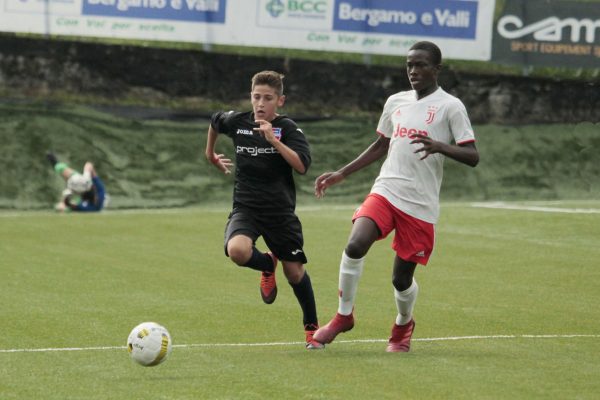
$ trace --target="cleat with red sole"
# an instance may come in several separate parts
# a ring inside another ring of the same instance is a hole
[[[268,272],[264,271],[261,273],[260,290],[261,296],[264,303],[268,304],[272,304],[275,300],[277,295],[276,274],[275,274],[278,261],[277,257],[271,252],[266,253],[272,258],[274,268],[272,272]]]
[[[389,338],[388,345],[386,349],[387,352],[409,352],[411,339],[416,324],[413,318],[411,321],[404,325],[396,325],[395,323],[392,329],[391,337]]]
[[[307,324],[306,326],[305,324],[305,332],[306,342],[305,346],[307,350],[317,350],[324,349],[325,345],[315,340],[314,339],[314,333],[319,329],[318,325],[311,324]]]
[[[354,318],[352,313],[348,315],[342,315],[337,312],[333,319],[327,324],[316,331],[313,337],[314,340],[322,344],[328,344],[332,342],[338,334],[344,332],[348,331],[352,329],[354,325]]]

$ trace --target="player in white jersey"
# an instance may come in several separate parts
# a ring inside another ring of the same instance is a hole
[[[321,198],[328,187],[340,182],[348,176],[387,155],[370,193],[353,217],[354,224],[340,263],[338,311],[332,320],[315,333],[314,339],[322,344],[331,343],[338,334],[352,329],[354,325],[353,309],[359,280],[362,273],[366,254],[373,243],[384,238],[394,229],[395,235],[392,246],[396,253],[394,261],[392,282],[398,312],[386,350],[390,352],[408,352],[415,325],[413,311],[419,287],[414,279],[416,264],[426,265],[433,249],[435,224],[439,214],[439,195],[443,172],[443,162],[446,156],[472,167],[477,165],[479,157],[472,128],[465,108],[461,101],[439,87],[437,81],[441,66],[441,50],[433,43],[424,41],[413,44],[407,55],[407,74],[413,90],[400,92],[389,97],[385,105],[377,128],[378,138],[357,158],[337,171],[323,173],[315,180],[315,194]]]

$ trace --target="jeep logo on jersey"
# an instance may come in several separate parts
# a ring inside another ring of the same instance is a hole
[[[272,129],[274,135],[277,140],[281,140],[282,132],[282,128],[278,128],[274,127]]]
[[[418,134],[426,136],[429,136],[429,133],[427,131],[419,129],[401,127],[399,124],[393,134],[393,137],[406,137],[410,139],[416,138],[415,137],[415,135]]]

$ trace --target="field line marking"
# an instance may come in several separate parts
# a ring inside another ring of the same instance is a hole
[[[0,349],[0,353],[17,353],[40,352],[58,352],[81,351],[106,350],[121,349],[126,349],[128,346],[97,346],[95,347],[76,347],[54,348],[40,348],[18,349]]]
[[[562,213],[581,214],[600,214],[600,209],[592,208],[568,208],[554,207],[534,206],[530,206],[514,204],[510,204],[503,202],[488,202],[484,203],[471,203],[470,206],[474,208],[480,208],[501,209],[523,211],[546,212]]]
[[[468,340],[507,339],[558,339],[581,338],[600,338],[600,334],[561,334],[563,335],[541,334],[537,335],[531,334],[522,334],[520,335],[478,335],[429,338],[414,338],[413,341],[418,342],[428,342],[445,341]],[[7,349],[0,349],[0,353],[19,353],[42,352],[58,352],[81,351],[125,350],[128,346],[96,346],[94,347],[76,347],[54,348]],[[174,348],[215,347],[256,347],[279,346],[286,346],[304,344],[304,342],[298,341],[290,342],[275,342],[253,343],[214,343],[192,344],[185,344],[173,345]],[[357,339],[353,340],[340,340],[335,342],[342,344],[367,343],[378,343],[387,342],[387,339]]]
[[[473,208],[505,209],[510,210],[548,212],[566,213],[587,214],[596,214],[600,213],[600,209],[596,208],[574,208],[528,205],[512,203],[501,201],[491,201],[489,202],[442,202],[441,205],[447,207],[457,206],[462,207],[467,205]],[[231,209],[225,206],[211,205],[206,206],[170,208],[108,209],[94,215],[96,217],[101,216],[138,215],[154,215],[175,214],[194,213],[199,211],[213,213],[228,213]],[[23,210],[0,210],[0,218],[16,218],[36,216],[37,217],[52,217],[61,214],[59,213],[47,210],[43,211],[37,210],[24,211]],[[355,210],[361,203],[354,204],[300,205],[296,208],[300,212],[327,211],[328,210]],[[544,201],[544,203],[558,205],[565,204],[565,201]]]
[[[108,217],[136,215],[169,215],[192,214],[197,212],[208,213],[215,213],[228,214],[232,209],[227,206],[201,206],[197,207],[171,208],[146,208],[130,209],[126,208],[120,209],[107,209],[100,212],[90,214],[85,216],[90,218],[103,217]],[[37,210],[25,211],[0,210],[0,218],[42,217],[49,217],[60,216],[60,213],[46,210],[42,211]],[[297,210],[301,212],[326,211],[331,210],[354,210],[361,204],[314,205],[297,206]]]

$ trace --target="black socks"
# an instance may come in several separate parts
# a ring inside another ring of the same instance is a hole
[[[297,298],[303,312],[303,322],[305,327],[308,325],[318,326],[318,322],[315,299],[310,277],[306,271],[304,275],[299,283],[295,284],[290,283],[295,295]]]
[[[262,253],[255,247],[253,247],[253,251],[250,259],[242,266],[248,267],[255,270],[266,272],[274,272],[274,267],[272,258],[268,254]]]

